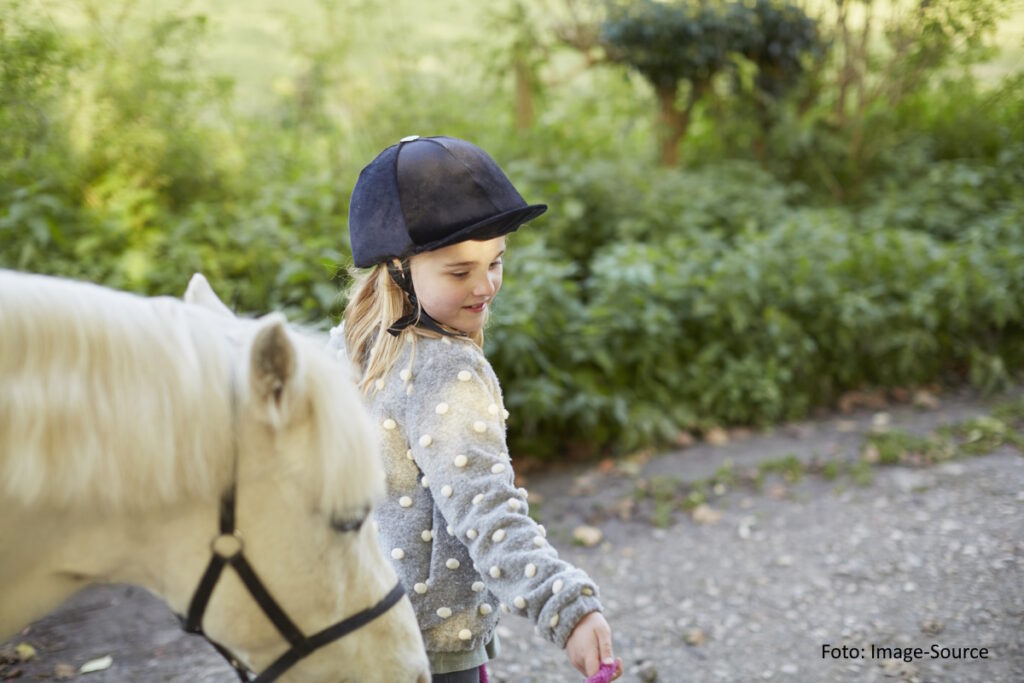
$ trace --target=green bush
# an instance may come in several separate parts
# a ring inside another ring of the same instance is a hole
[[[513,451],[551,457],[570,452],[616,451],[672,442],[680,429],[700,430],[719,424],[764,424],[803,416],[851,389],[951,381],[994,391],[1008,385],[1024,364],[1024,144],[1020,77],[988,91],[963,78],[944,89],[918,87],[896,107],[864,112],[872,132],[855,162],[849,155],[857,131],[838,127],[819,108],[802,120],[792,103],[780,103],[761,164],[724,137],[733,127],[713,102],[695,114],[691,149],[708,153],[685,169],[653,169],[642,150],[653,135],[638,77],[614,80],[610,71],[590,72],[567,88],[571,96],[542,95],[535,129],[509,134],[513,116],[501,105],[499,84],[479,98],[468,72],[451,81],[436,72],[404,76],[369,93],[364,109],[345,124],[332,122],[326,78],[306,83],[299,99],[275,102],[276,116],[244,115],[234,109],[230,85],[199,70],[196,59],[208,39],[203,18],[176,12],[148,18],[120,40],[100,41],[95,27],[62,34],[7,2],[0,26],[0,266],[75,277],[148,294],[179,294],[193,271],[204,271],[230,306],[245,314],[281,310],[294,320],[324,325],[340,316],[347,277],[347,199],[360,168],[383,146],[408,133],[448,133],[472,139],[493,153],[528,200],[549,203],[550,212],[510,238],[505,287],[497,302],[486,348],[506,391]],[[749,120],[735,130],[757,130]]]
[[[571,281],[575,269],[549,249],[533,244],[525,255],[510,249],[508,288],[503,293],[502,309],[520,311],[522,318],[497,316],[492,334],[493,352],[511,404],[528,408],[530,436],[548,436],[548,454],[583,436],[595,446],[620,449],[670,441],[680,429],[702,429],[724,423],[763,424],[804,416],[812,407],[829,403],[848,390],[864,386],[905,387],[941,379],[971,382],[985,389],[1002,388],[1022,361],[1024,271],[1020,222],[1009,216],[968,230],[963,240],[951,244],[917,231],[886,229],[864,232],[854,229],[852,218],[843,211],[794,210],[773,229],[728,238],[713,234],[676,235],[651,244],[627,240],[602,246],[596,253],[576,298]],[[528,262],[532,277],[524,279],[515,258]],[[530,452],[545,452],[534,443]]]
[[[546,166],[521,161],[514,167],[516,180],[526,196],[541,198],[554,208],[539,224],[549,246],[579,264],[585,275],[596,252],[603,246],[624,240],[659,242],[675,235],[712,234],[731,236],[764,230],[778,222],[802,194],[801,187],[783,185],[754,163],[741,161],[719,162],[688,171],[658,168],[627,160],[587,159]]]
[[[967,159],[930,161],[906,165],[901,171],[878,180],[871,202],[860,212],[861,224],[868,229],[883,226],[920,230],[946,240],[956,238],[979,218],[1000,212],[1012,205],[1024,203],[1024,141],[1002,148],[993,161]]]

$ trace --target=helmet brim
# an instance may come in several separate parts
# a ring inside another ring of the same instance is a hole
[[[493,239],[515,231],[523,224],[536,218],[545,212],[548,208],[546,204],[533,204],[499,213],[453,232],[440,239],[424,244],[414,246],[412,253],[416,254],[435,250],[461,242],[470,240],[483,241]]]

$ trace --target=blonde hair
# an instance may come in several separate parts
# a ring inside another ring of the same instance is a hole
[[[407,327],[395,336],[386,331],[398,319],[414,312],[419,316],[422,312],[421,306],[414,310],[407,295],[391,278],[386,265],[382,263],[370,269],[352,271],[353,283],[348,292],[348,302],[344,315],[344,334],[347,353],[354,367],[360,390],[367,395],[375,388],[376,381],[387,375],[396,363],[404,344],[413,343],[418,337],[441,338],[439,333],[414,325]],[[483,326],[478,330],[464,337],[483,348]]]

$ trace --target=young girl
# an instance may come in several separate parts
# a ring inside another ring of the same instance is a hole
[[[501,284],[505,235],[544,212],[546,205],[527,205],[497,164],[479,147],[454,138],[410,136],[385,150],[359,174],[350,205],[350,237],[355,266],[370,269],[356,279],[342,326],[332,331],[332,347],[352,361],[371,411],[380,428],[387,473],[388,498],[375,512],[382,544],[411,595],[436,682],[465,683],[487,681],[484,663],[498,654],[496,628],[499,610],[530,618],[541,635],[566,650],[572,664],[588,677],[613,667],[618,678],[622,663],[613,657],[611,631],[601,612],[597,587],[584,572],[559,559],[544,530],[529,517],[526,490],[516,487],[505,439],[505,412],[498,381],[481,348],[489,308]]]

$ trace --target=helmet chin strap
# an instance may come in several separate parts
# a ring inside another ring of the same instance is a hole
[[[409,260],[408,257],[401,259],[400,265],[396,265],[394,260],[389,260],[386,265],[392,280],[406,293],[413,308],[413,312],[397,320],[388,328],[387,332],[396,337],[405,329],[414,325],[419,326],[449,337],[466,337],[465,333],[456,333],[446,329],[434,319],[419,305],[413,284]]]

